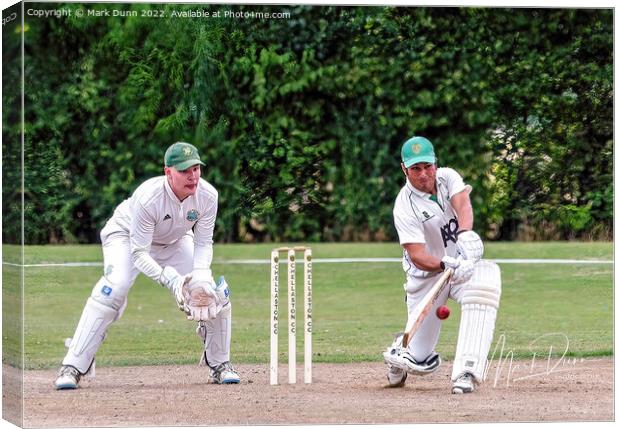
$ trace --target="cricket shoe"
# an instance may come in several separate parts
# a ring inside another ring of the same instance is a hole
[[[404,386],[408,375],[406,371],[400,368],[388,364],[388,371],[387,375],[388,383],[389,387],[395,388]]]
[[[234,369],[229,361],[222,363],[215,367],[210,367],[210,381],[215,384],[236,384],[240,383],[240,378],[238,374]]]
[[[399,346],[390,346],[383,354],[384,360],[387,364],[401,369],[411,374],[418,375],[426,375],[435,371],[441,365],[441,360],[440,355],[434,352],[425,360],[421,362],[416,361],[408,351]]]
[[[64,365],[60,368],[58,377],[54,383],[57,390],[76,389],[82,375],[74,366]]]
[[[474,377],[470,372],[466,372],[461,375],[453,382],[452,393],[455,394],[472,393],[474,390]]]

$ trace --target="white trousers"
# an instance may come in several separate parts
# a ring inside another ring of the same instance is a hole
[[[116,319],[120,318],[126,305],[128,293],[140,271],[131,262],[129,238],[126,232],[116,231],[109,233],[105,227],[101,234],[104,258],[104,277],[114,285],[114,300],[119,301],[120,309]],[[230,303],[221,311],[215,319],[203,323],[206,328],[206,337],[202,337],[205,348],[204,352],[209,365],[214,367],[222,363],[230,360],[231,322],[232,303]],[[173,244],[164,246],[152,244],[150,254],[162,267],[172,266],[182,275],[189,274],[193,269],[193,260],[194,246],[192,234],[187,234]],[[101,297],[100,287],[96,285],[93,289],[91,297]],[[161,286],[162,292],[169,292]],[[174,300],[171,296],[171,306]]]
[[[131,257],[129,234],[116,226],[113,220],[108,222],[101,233],[104,262],[104,276],[97,281],[85,306],[66,355],[63,361],[63,365],[70,365],[84,373],[90,368],[98,349],[105,337],[110,325],[121,317],[127,304],[127,295],[140,271],[132,264]],[[194,249],[193,238],[191,234],[187,234],[172,245],[152,245],[150,254],[161,266],[173,266],[180,274],[189,274],[193,268],[193,253]],[[161,287],[163,293],[169,294],[165,288]],[[171,297],[171,306],[174,299]]]
[[[116,286],[118,297],[124,296],[125,300],[139,272],[132,262],[129,235],[126,231],[109,231],[110,222],[101,232],[104,267],[104,275],[108,281]],[[170,245],[151,245],[150,256],[163,267],[172,266],[182,275],[189,274],[193,268],[193,257],[194,247],[193,238],[190,234],[186,234],[178,241]],[[99,292],[93,289],[93,293]]]
[[[436,301],[433,307],[411,340],[408,349],[416,361],[421,362],[427,359],[434,351],[438,341],[441,329],[442,321],[434,315],[437,308],[446,304],[448,297],[463,305],[463,298],[467,290],[475,287],[482,282],[496,285],[499,289],[499,270],[495,264],[488,261],[481,261],[474,265],[474,273],[469,281],[460,284],[450,285],[444,289]],[[407,308],[409,315],[440,277],[438,275],[426,279],[410,278],[404,286],[407,297]],[[492,333],[495,322],[494,318],[490,322],[493,326],[488,327]],[[486,357],[485,347],[481,351]]]

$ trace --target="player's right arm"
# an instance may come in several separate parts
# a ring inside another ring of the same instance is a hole
[[[426,252],[424,244],[416,243],[407,243],[402,245],[408,253],[411,260],[417,268],[429,272],[443,272],[447,267],[455,271],[452,277],[453,283],[460,283],[469,279],[473,272],[474,260],[464,260],[460,258],[454,258],[449,256],[445,256],[441,259],[431,255]]]
[[[150,256],[150,252],[155,225],[155,220],[153,214],[148,211],[139,201],[134,205],[134,211],[130,228],[130,242],[132,262],[141,272],[155,281],[159,281],[163,268]]]
[[[425,243],[404,243],[402,246],[407,252],[411,261],[413,262],[416,267],[424,271],[433,272],[443,271],[441,264],[441,259],[431,255],[425,251]]]
[[[428,272],[438,272],[443,270],[440,266],[441,260],[427,252],[426,247],[426,239],[421,221],[412,208],[409,192],[403,189],[397,197],[393,211],[394,224],[398,234],[400,244],[407,253],[410,261],[420,270]]]
[[[471,277],[474,261],[465,261],[446,256],[441,259],[428,253],[426,247],[424,233],[419,221],[415,215],[410,215],[405,211],[395,208],[394,213],[394,220],[401,244],[407,253],[411,262],[420,270],[428,272],[440,272],[448,268],[455,270],[452,279],[456,284]]]

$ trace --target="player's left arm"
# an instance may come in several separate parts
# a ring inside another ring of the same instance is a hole
[[[472,230],[474,221],[473,210],[468,189],[464,189],[451,197],[450,201],[456,213],[459,225],[459,231]]]
[[[212,188],[212,199],[204,214],[200,217],[194,226],[193,230],[194,234],[194,257],[193,264],[192,279],[188,286],[186,299],[188,303],[189,311],[188,319],[193,320],[207,320],[215,318],[218,312],[218,305],[221,305],[219,297],[215,290],[216,286],[211,270],[211,266],[213,255],[213,238],[215,223],[217,212],[217,192]]]
[[[213,256],[213,242],[214,230],[218,208],[217,193],[214,189],[213,199],[203,215],[199,218],[194,227],[194,256],[193,267],[194,271],[199,270],[210,270]]]
[[[130,227],[130,237],[131,259],[133,264],[141,272],[152,279],[156,282],[160,280],[163,269],[150,255],[151,246],[156,223],[154,214],[151,209],[147,208],[138,200],[135,206]]]
[[[459,230],[457,233],[457,249],[459,253],[464,259],[476,261],[480,260],[483,254],[484,249],[482,241],[480,237],[473,229],[474,220],[472,204],[470,198],[471,186],[466,185],[463,190],[453,195],[450,200],[452,206],[456,214],[459,225]]]

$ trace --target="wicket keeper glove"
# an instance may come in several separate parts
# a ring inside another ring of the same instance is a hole
[[[454,284],[464,283],[470,279],[473,273],[475,261],[471,260],[449,257],[451,256],[444,256],[441,261],[445,267],[450,268],[454,270],[451,281]]]
[[[216,296],[218,300],[218,309],[219,309],[227,305],[230,301],[230,290],[228,285],[224,277],[225,276],[220,276],[216,284],[215,291]]]
[[[192,278],[191,274],[183,276],[179,274],[175,268],[170,266],[166,266],[161,273],[158,281],[163,286],[170,290],[176,300],[179,310],[186,312],[187,310],[183,291]]]
[[[484,251],[483,243],[480,237],[476,232],[469,230],[459,231],[456,245],[458,253],[466,260],[472,260],[476,262],[481,259]]]
[[[188,320],[204,321],[214,319],[217,315],[217,307],[219,302],[219,298],[215,291],[215,284],[210,270],[200,269],[192,271],[192,279],[185,289],[185,300],[187,308]]]

